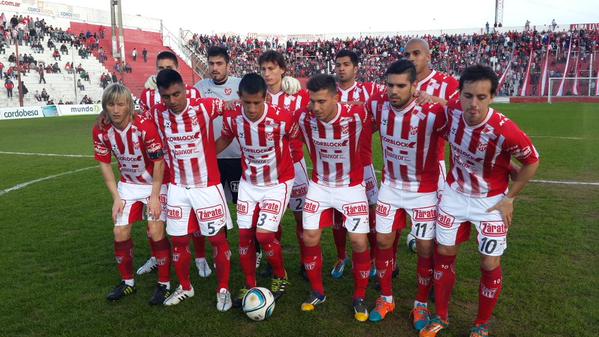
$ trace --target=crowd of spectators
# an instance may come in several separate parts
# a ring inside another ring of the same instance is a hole
[[[103,30],[93,33],[89,31],[76,34],[47,24],[45,20],[21,15],[14,15],[8,19],[4,13],[0,13],[0,53],[6,53],[6,47],[12,45],[29,46],[34,54],[21,53],[18,60],[14,52],[8,57],[8,65],[0,64],[0,79],[6,77],[11,83],[5,83],[8,96],[12,97],[12,89],[19,73],[25,77],[32,69],[39,74],[39,83],[46,83],[45,74],[62,73],[63,69],[69,74],[78,74],[77,86],[81,90],[86,90],[81,81],[90,81],[89,73],[80,64],[76,66],[71,62],[66,62],[63,68],[58,63],[63,61],[63,56],[68,56],[72,51],[86,60],[96,49],[101,62],[105,62],[107,58],[106,54],[99,46],[99,39],[103,38]],[[46,63],[42,61],[37,61],[33,55],[44,52],[49,49],[54,62]],[[34,96],[45,101],[51,101],[44,87],[41,93],[37,92]]]
[[[502,33],[491,31],[487,34],[427,35],[420,37],[428,41],[431,52],[433,69],[445,72],[457,77],[467,66],[479,63],[488,64],[501,76],[510,67],[504,79],[500,94],[507,95],[518,95],[524,81],[529,61],[532,60],[529,82],[533,92],[537,92],[547,48],[550,50],[549,67],[551,76],[559,76],[563,73],[571,40],[573,55],[580,58],[582,64],[590,61],[590,56],[593,52],[595,61],[599,55],[599,32],[580,30],[558,32],[554,30],[538,31],[528,23],[528,30]],[[364,81],[377,81],[391,62],[403,56],[406,42],[414,36],[365,37],[344,39],[338,38],[305,42],[275,38],[263,40],[238,36],[202,35],[196,34],[187,42],[188,46],[204,56],[208,47],[215,45],[228,47],[232,61],[232,71],[237,76],[258,70],[257,59],[260,54],[269,49],[274,49],[284,54],[287,59],[289,75],[300,77],[307,77],[316,73],[333,73],[333,57],[340,49],[349,49],[359,54],[361,58],[359,80]],[[580,70],[579,76],[591,76],[584,74],[584,70]],[[571,66],[569,72],[574,71]]]

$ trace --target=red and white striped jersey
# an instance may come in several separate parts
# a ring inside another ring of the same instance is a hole
[[[282,91],[276,94],[267,93],[267,102],[276,107],[279,107],[292,114],[296,111],[309,105],[310,99],[307,89],[302,89],[297,94],[290,95]],[[299,162],[304,158],[303,145],[300,139],[291,139],[291,147],[293,162]]]
[[[261,118],[254,122],[247,119],[243,112],[243,107],[239,104],[235,110],[224,111],[223,120],[223,130],[221,136],[227,139],[237,138],[240,145],[242,156],[242,176],[245,181],[257,186],[270,186],[286,182],[294,178],[293,160],[291,156],[290,141],[292,137],[297,138],[299,132],[290,112],[265,103],[264,112]]]
[[[441,98],[447,101],[459,97],[459,83],[457,79],[447,74],[433,70],[429,73],[431,74],[417,84],[417,90],[425,91],[428,94],[432,96]],[[439,160],[445,160],[445,141],[441,140],[439,143]]]
[[[163,145],[157,129],[153,122],[140,116],[136,116],[133,121],[123,130],[119,130],[110,124],[101,128],[94,126],[93,131],[93,135],[95,159],[100,162],[107,163],[111,163],[111,152],[117,160],[122,182],[137,184],[152,184],[153,176],[154,161],[162,160],[163,156]],[[165,174],[164,180],[165,182],[169,179]]]
[[[490,108],[484,121],[478,125],[468,127],[463,118],[463,112],[459,103],[455,105],[451,104],[447,110],[447,123],[444,128],[443,133],[449,144],[452,153],[450,171],[447,178],[447,183],[456,191],[474,197],[489,197],[505,193],[508,189],[510,161],[512,155],[523,164],[532,164],[539,160],[538,153],[528,136],[513,122],[501,113]]]
[[[346,187],[353,186],[363,183],[364,167],[360,143],[371,137],[369,124],[373,122],[364,105],[341,104],[337,103],[337,114],[330,122],[322,122],[307,108],[298,110],[295,117],[304,141],[308,148],[313,166],[312,181],[330,187]]]
[[[369,107],[374,114],[376,126],[379,130],[383,155],[383,178],[382,183],[392,187],[412,192],[428,193],[438,190],[439,168],[437,155],[440,132],[446,121],[444,108],[437,104],[418,106],[414,100],[401,110],[394,109],[389,102],[387,96],[385,95],[378,99],[372,100]]]
[[[187,99],[187,106],[183,112],[176,114],[171,111],[162,103],[155,105],[150,112],[152,118],[158,126],[158,130],[167,150],[167,157],[171,174],[171,184],[187,187],[209,187],[220,183],[220,175],[217,163],[213,127],[213,119],[222,114],[224,107],[224,102],[218,99],[211,98]]]
[[[432,70],[430,74],[424,79],[418,82],[417,86],[417,90],[425,91],[429,95],[441,98],[448,101],[455,97],[459,96],[459,84],[458,80],[451,76],[447,74],[433,70]]]
[[[142,112],[148,112],[155,105],[161,102],[161,98],[158,90],[154,89],[144,89],[140,96],[140,108]],[[200,92],[194,87],[186,85],[186,97],[189,99],[201,98]]]
[[[356,82],[351,87],[346,90],[341,89],[338,85],[337,90],[339,102],[359,102],[366,103],[375,96],[379,96],[385,91],[385,87],[372,82]],[[364,167],[373,163],[372,155],[372,141],[371,137],[363,140],[365,141],[361,145],[363,155]],[[371,135],[373,130],[368,130]],[[368,127],[372,125],[367,125]]]

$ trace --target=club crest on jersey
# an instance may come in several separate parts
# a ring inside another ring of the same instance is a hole
[[[355,202],[357,203],[344,204],[342,207],[343,210],[346,216],[351,216],[368,215],[368,210],[369,212],[368,206],[366,202]]]
[[[274,214],[278,214],[281,210],[281,202],[277,200],[271,199],[266,199],[261,202],[260,206],[260,210],[267,213]]]
[[[495,221],[491,222],[481,222],[481,231],[483,235],[491,237],[500,237],[505,236],[508,230],[507,226],[501,221]]]
[[[319,207],[319,203],[316,201],[306,198],[303,210],[308,213],[315,213],[318,211]]]
[[[232,94],[232,89],[230,88],[225,88],[224,91],[225,95],[229,96],[230,95]]]
[[[410,129],[410,135],[417,135],[418,133],[418,126],[411,126]]]
[[[437,217],[437,212],[436,207],[432,206],[434,207],[416,208],[414,210],[414,219],[420,221],[432,221],[436,219]]]
[[[237,213],[240,215],[247,215],[249,210],[248,202],[246,201],[237,200]]]
[[[452,216],[443,212],[444,211],[439,210],[436,220],[436,224],[446,228],[451,228],[455,220],[456,219]]]
[[[190,120],[192,125],[194,126],[198,126],[199,123],[198,122],[197,116],[193,115],[191,117],[190,115]]]
[[[177,207],[168,205],[167,208],[167,218],[175,220],[181,220],[183,217],[182,207]]]
[[[485,152],[487,150],[488,144],[486,143],[479,143],[477,146],[478,151],[483,152]]]
[[[377,203],[376,210],[376,214],[382,216],[386,217],[389,216],[390,212],[390,205],[386,203],[380,201]]]
[[[215,205],[209,207],[203,208],[196,211],[199,221],[203,221],[202,222],[220,219],[224,218],[225,212],[222,205]]]

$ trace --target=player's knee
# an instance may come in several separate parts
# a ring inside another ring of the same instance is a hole
[[[438,246],[437,244],[436,252],[441,255],[448,256],[453,256],[457,255],[459,247],[460,246],[448,246],[439,244]]]
[[[320,238],[320,232],[317,230],[304,230],[303,232],[303,236],[304,244],[308,247],[313,247],[319,244]]]
[[[419,257],[428,258],[433,256],[434,248],[433,240],[424,240],[416,239],[416,248],[417,254]]]
[[[164,224],[161,222],[152,222],[148,224],[148,233],[150,237],[153,241],[157,241],[161,240],[165,237],[165,233]]]
[[[480,265],[482,270],[490,271],[495,269],[500,266],[501,258],[500,256],[495,256],[481,255],[481,261]]]
[[[392,248],[393,243],[394,241],[395,233],[393,232],[391,233],[377,233],[376,239],[378,248],[383,249],[387,249]]]
[[[350,235],[350,239],[353,251],[356,252],[360,253],[366,251],[369,247],[367,234],[359,234],[353,233]]]
[[[125,226],[115,226],[113,230],[115,241],[123,241],[127,240],[131,238],[131,227],[132,226],[129,225]]]

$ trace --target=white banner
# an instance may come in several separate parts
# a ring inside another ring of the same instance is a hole
[[[11,108],[0,108],[0,120],[16,119],[39,118],[44,117],[43,111],[42,107],[22,107],[24,108],[16,107]]]
[[[100,113],[102,109],[101,104],[93,104],[89,105],[56,105],[57,110],[59,116],[65,116],[86,115],[96,115]]]

